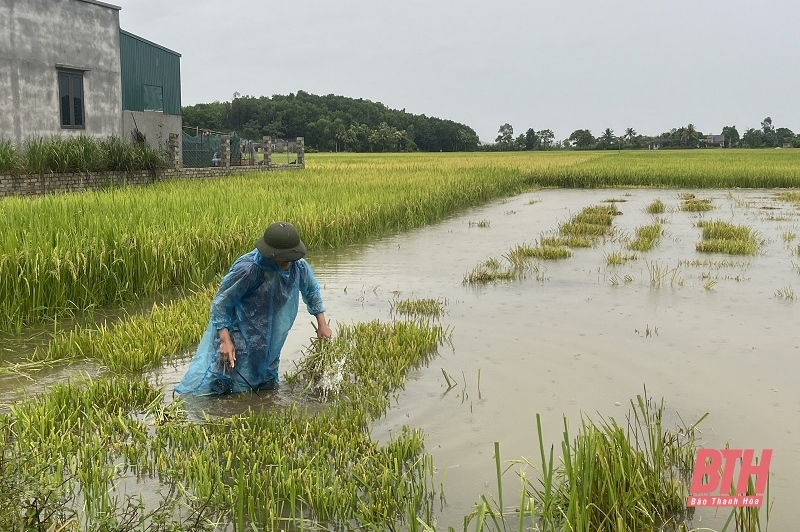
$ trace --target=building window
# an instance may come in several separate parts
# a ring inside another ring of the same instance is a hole
[[[162,112],[164,111],[163,100],[163,88],[160,86],[149,85],[145,84],[143,87],[143,91],[144,111],[151,111]]]
[[[77,72],[59,71],[58,76],[60,109],[61,125],[62,128],[73,128],[84,129],[84,102],[83,79],[83,72]]]

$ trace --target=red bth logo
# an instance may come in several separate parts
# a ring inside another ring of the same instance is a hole
[[[687,507],[717,507],[721,506],[744,507],[760,507],[763,503],[772,453],[772,449],[763,449],[760,459],[754,460],[755,451],[751,449],[699,449],[696,456],[689,497],[687,499]],[[734,481],[738,463],[738,475]],[[755,481],[751,481],[751,476],[755,476]]]

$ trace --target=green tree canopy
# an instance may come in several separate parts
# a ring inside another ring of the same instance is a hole
[[[327,151],[406,151],[419,149],[425,151],[474,151],[480,142],[475,131],[468,126],[453,121],[391,109],[379,102],[333,95],[319,96],[299,90],[296,94],[255,97],[234,95],[233,101],[206,103],[183,107],[183,126],[220,131],[237,131],[241,137],[258,140],[263,136],[292,139],[300,136],[305,137],[307,147]]]

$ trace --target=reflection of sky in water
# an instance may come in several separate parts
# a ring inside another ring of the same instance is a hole
[[[569,417],[573,434],[582,411],[592,417],[625,415],[628,401],[643,391],[666,400],[670,423],[680,415],[688,424],[710,411],[702,425],[704,446],[773,448],[771,491],[779,499],[770,518],[776,529],[789,522],[789,502],[800,494],[800,390],[795,385],[800,347],[798,302],[774,297],[777,290],[791,287],[800,298],[798,239],[787,245],[781,234],[800,231],[798,212],[792,204],[773,202],[771,191],[690,191],[701,198],[712,198],[717,209],[703,213],[679,212],[679,190],[545,190],[494,203],[432,226],[332,252],[310,254],[332,324],[389,319],[392,298],[446,298],[448,311],[442,322],[452,327],[453,339],[428,366],[414,372],[388,415],[374,424],[373,436],[384,440],[404,424],[422,428],[444,485],[448,503],[438,525],[457,527],[481,495],[495,492],[493,442],[499,440],[503,459],[527,458],[538,462],[535,413],[541,413],[546,438],[557,444],[563,430],[562,413]],[[616,235],[592,249],[575,249],[573,258],[543,264],[536,273],[519,282],[472,288],[461,285],[464,275],[482,261],[500,257],[517,244],[531,243],[585,207],[613,198],[627,200],[616,205],[623,214],[614,219]],[[767,242],[759,256],[747,257],[697,253],[694,244],[701,239],[698,219],[722,220],[754,227]],[[652,220],[642,209],[658,197],[668,206],[663,218],[665,235],[655,249],[622,266],[607,267],[604,254],[618,251],[630,255],[622,239]],[[258,398],[192,401],[190,410],[225,416],[249,408],[276,408],[299,399],[286,388]],[[303,306],[283,352],[282,372],[291,370],[314,334]],[[160,371],[155,380],[171,391],[189,364],[187,359]],[[659,288],[651,288],[649,265],[678,271]],[[679,265],[679,260],[727,260],[733,267]],[[723,522],[700,510],[695,526],[721,527]],[[442,370],[460,382],[447,393]],[[509,473],[506,489],[518,494],[519,481]],[[468,223],[489,220],[488,229]],[[703,288],[708,279],[717,281],[712,290]]]

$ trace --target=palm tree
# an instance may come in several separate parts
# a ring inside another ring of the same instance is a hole
[[[626,138],[628,142],[631,142],[633,138],[637,135],[637,132],[633,129],[635,128],[628,127],[630,128],[626,128],[624,136],[624,138]]]
[[[612,128],[607,128],[603,133],[601,138],[610,144],[614,142],[615,139]]]
[[[690,145],[692,147],[697,147],[697,142],[699,138],[699,133],[696,129],[694,125],[691,123],[686,126],[686,133],[687,145]]]

